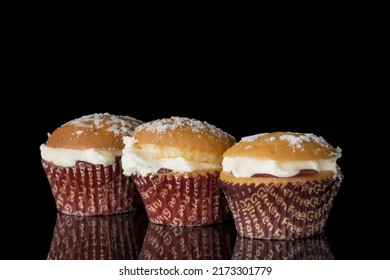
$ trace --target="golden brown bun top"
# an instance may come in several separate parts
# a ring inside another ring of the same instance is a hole
[[[180,156],[190,160],[205,162],[214,162],[221,163],[222,159],[222,154],[235,143],[234,137],[211,124],[193,119],[181,117],[172,117],[157,120],[146,123],[136,128],[134,133],[135,145],[140,148],[152,145],[158,149],[158,152],[154,151],[153,155],[159,157],[176,157]]]
[[[313,134],[307,134],[288,132],[276,132],[274,133],[266,133],[245,137],[238,143],[230,148],[224,153],[223,157],[249,157],[261,159],[268,159],[278,161],[293,161],[316,160],[322,159],[337,158],[341,156],[341,150],[333,148],[324,138],[316,136]]]
[[[126,116],[117,116],[106,113],[104,114],[97,114],[87,115],[69,122],[56,129],[49,137],[47,141],[47,146],[53,148],[80,149],[89,149],[91,148],[105,150],[121,150],[124,146],[122,139],[123,136],[131,136],[135,128],[143,122],[134,118]]]

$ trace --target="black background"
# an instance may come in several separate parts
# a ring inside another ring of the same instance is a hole
[[[164,117],[183,116],[204,120],[230,133],[238,140],[242,137],[262,132],[285,131],[310,132],[324,137],[330,144],[343,148],[343,157],[338,161],[345,177],[335,201],[327,223],[326,234],[336,259],[389,259],[386,227],[388,223],[387,185],[381,177],[387,173],[377,165],[378,147],[382,144],[375,136],[374,124],[383,121],[384,112],[379,109],[378,102],[368,90],[367,83],[359,73],[360,65],[346,47],[328,45],[318,49],[316,44],[303,49],[270,45],[260,53],[254,49],[248,50],[241,48],[232,58],[231,50],[203,47],[197,51],[183,50],[157,51],[149,46],[142,52],[121,50],[120,55],[112,49],[102,57],[103,49],[85,48],[77,45],[67,45],[60,48],[54,45],[42,51],[23,53],[19,64],[13,67],[20,73],[19,78],[12,79],[13,89],[8,92],[8,101],[2,104],[4,112],[11,109],[11,113],[3,114],[3,175],[3,182],[1,198],[3,247],[0,251],[1,259],[46,259],[52,237],[56,216],[55,205],[46,176],[41,166],[39,146],[46,141],[47,135],[63,123],[86,114],[106,112],[127,115],[146,121]]]

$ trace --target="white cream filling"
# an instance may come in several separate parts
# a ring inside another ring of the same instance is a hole
[[[133,148],[134,140],[132,137],[124,137],[125,148],[123,150],[122,161],[122,165],[125,175],[129,176],[137,172],[144,176],[150,173],[156,173],[162,168],[170,169],[176,172],[191,172],[196,170],[205,169],[221,169],[221,165],[200,162],[196,162],[188,160],[182,157],[168,158],[154,158],[145,156],[138,153],[136,149]]]
[[[96,149],[89,149],[81,150],[73,149],[53,148],[49,147],[43,143],[40,147],[42,159],[52,162],[56,165],[66,167],[74,166],[77,161],[83,161],[95,164],[109,165],[114,163],[116,157],[120,157],[122,154],[122,150],[114,150],[112,151]]]
[[[299,174],[301,170],[307,169],[314,170],[318,172],[325,171],[332,171],[335,175],[337,172],[336,158],[308,161],[277,161],[265,159],[259,159],[244,157],[225,157],[222,162],[223,170],[225,172],[232,173],[236,177],[250,177],[256,174],[268,174],[279,177],[291,177]]]

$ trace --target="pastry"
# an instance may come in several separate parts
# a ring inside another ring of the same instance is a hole
[[[142,207],[142,202],[131,178],[124,176],[121,165],[121,159],[123,144],[122,137],[131,135],[134,129],[143,122],[127,116],[116,116],[106,113],[89,115],[73,120],[56,129],[48,138],[47,143],[40,146],[43,167],[47,175],[58,210],[64,214],[93,216],[98,215],[106,215],[127,212]]]
[[[136,128],[132,137],[124,137],[125,147],[123,151],[122,161],[124,174],[133,178],[143,200],[150,222],[158,224],[181,226],[198,226],[222,222],[229,218],[229,208],[222,192],[218,186],[217,181],[222,165],[222,155],[226,149],[233,145],[235,141],[233,137],[220,129],[206,122],[180,117],[171,117],[146,123]]]
[[[232,212],[238,234],[245,237],[264,239],[292,239],[313,236],[324,232],[327,219],[342,179],[341,171],[336,162],[341,155],[341,149],[332,147],[324,138],[309,134],[285,132],[277,132],[275,133],[266,133],[245,137],[238,143],[226,151],[223,156],[223,169],[221,173],[219,183],[225,194]]]

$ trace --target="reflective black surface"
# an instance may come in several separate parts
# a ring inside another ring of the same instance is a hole
[[[233,221],[231,220],[219,224],[197,227],[177,227],[153,224],[150,222],[148,227],[139,258],[145,260],[159,259],[174,260],[220,260],[231,259],[236,233]]]
[[[145,260],[263,260],[330,260],[334,259],[330,245],[324,235],[301,239],[289,240],[263,240],[246,238],[238,236],[234,227],[234,222],[230,220],[219,224],[199,227],[177,227],[153,224],[148,222],[146,213],[143,209],[124,214],[95,217],[85,217],[65,215],[58,212],[50,248],[46,259],[53,260],[132,260],[140,259]]]
[[[291,240],[267,240],[253,239],[242,237],[237,237],[232,258],[236,260],[332,260],[334,257],[329,244],[324,234],[307,238]]]
[[[48,255],[48,259],[68,260],[79,260],[83,259],[87,260],[110,259],[137,259],[142,247],[146,229],[148,223],[146,214],[144,210],[139,210],[124,214],[105,216],[98,216],[94,217],[88,216],[83,217],[66,215],[57,212],[57,217],[52,240]]]
[[[206,121],[219,127],[235,136],[238,141],[243,136],[272,131],[289,131],[308,132],[322,136],[333,145],[343,148],[343,155],[338,161],[344,177],[328,219],[325,234],[334,259],[390,259],[386,226],[389,214],[389,203],[387,171],[376,157],[385,155],[387,142],[386,137],[377,137],[377,130],[371,124],[381,124],[385,118],[375,118],[372,122],[368,121],[367,101],[363,107],[354,107],[354,100],[342,103],[334,91],[337,87],[329,86],[329,77],[305,90],[311,97],[304,97],[297,93],[307,81],[306,77],[293,90],[290,84],[281,91],[290,93],[287,97],[280,95],[278,90],[270,91],[257,89],[255,94],[260,98],[261,103],[248,92],[254,93],[245,83],[230,84],[234,79],[213,84],[218,87],[210,91],[204,91],[207,87],[177,87],[172,89],[182,97],[172,102],[173,97],[169,94],[173,84],[163,84],[164,94],[160,90],[114,90],[110,82],[104,89],[109,98],[100,98],[92,93],[102,90],[98,80],[85,84],[89,90],[74,91],[79,87],[75,85],[65,88],[70,79],[65,79],[46,90],[53,98],[34,97],[35,105],[21,109],[19,99],[14,108],[20,113],[19,118],[6,117],[4,132],[2,183],[0,195],[1,206],[0,234],[4,245],[0,251],[0,259],[47,259],[50,252],[56,225],[57,213],[48,181],[41,165],[39,146],[47,140],[47,133],[70,120],[88,114],[102,112],[132,116],[147,121],[170,116],[184,116]],[[124,254],[108,254],[103,257],[136,258],[142,251],[143,238],[148,225],[142,224],[137,229],[137,237],[132,236],[133,230],[121,231],[123,235],[130,237]],[[232,245],[225,255],[235,256],[238,237],[232,239],[234,244],[222,241]],[[218,95],[217,102],[210,100],[210,95]],[[223,94],[233,90],[232,98]],[[263,248],[258,242],[254,242],[256,248]],[[158,92],[158,97],[152,97],[151,92]],[[280,85],[281,78],[273,85]],[[198,81],[193,80],[191,85],[195,85]],[[268,249],[275,246],[263,245]],[[255,257],[263,256],[256,253]],[[133,251],[129,248],[138,248]]]

